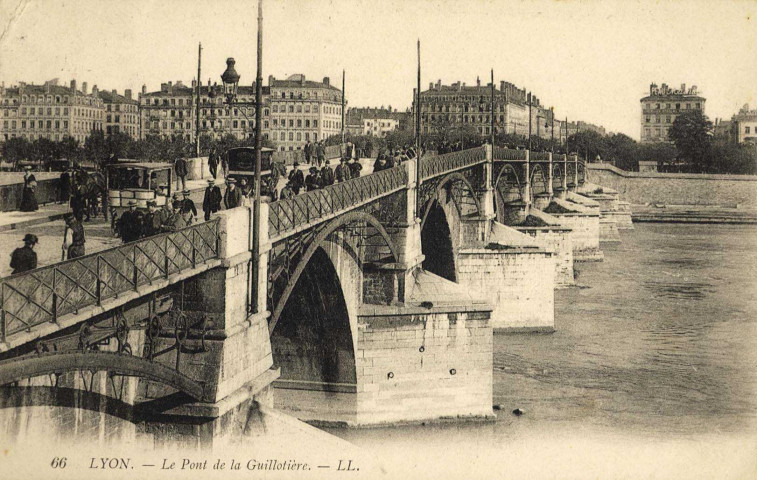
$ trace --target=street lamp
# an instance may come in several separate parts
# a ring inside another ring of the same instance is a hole
[[[224,95],[226,99],[226,103],[230,106],[236,98],[240,76],[236,71],[234,67],[235,65],[235,59],[230,57],[226,59],[227,67],[221,76],[223,84]]]

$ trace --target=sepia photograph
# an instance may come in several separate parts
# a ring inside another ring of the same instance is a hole
[[[757,0],[0,0],[0,479],[271,479],[754,480],[757,472]]]

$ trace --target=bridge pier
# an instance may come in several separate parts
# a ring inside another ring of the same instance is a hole
[[[249,435],[261,430],[259,408],[273,406],[273,392],[271,384],[279,375],[278,369],[274,369],[267,321],[268,315],[264,308],[257,313],[250,313],[250,252],[249,248],[250,216],[249,207],[220,212],[220,248],[221,266],[187,280],[178,300],[182,305],[188,324],[194,326],[174,354],[158,357],[155,361],[178,366],[181,371],[204,384],[207,398],[202,402],[183,401],[166,386],[147,380],[140,380],[139,390],[146,402],[142,430],[155,436],[156,442],[169,442],[206,447],[232,436]],[[175,344],[177,336],[168,324],[157,340],[153,350],[160,351]]]

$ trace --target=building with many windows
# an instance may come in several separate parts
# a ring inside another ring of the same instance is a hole
[[[346,113],[346,127],[348,132],[355,135],[369,135],[383,137],[388,133],[395,130],[413,130],[412,119],[412,115],[409,109],[405,111],[398,111],[390,106],[387,108],[383,107],[377,108],[350,108]]]
[[[491,106],[492,84],[482,85],[479,79],[474,87],[458,82],[443,86],[440,79],[436,84],[430,82],[428,90],[422,91],[420,96],[421,108],[421,129],[424,134],[447,128],[455,128],[459,125],[473,128],[483,137],[491,134],[492,120],[493,113],[495,133],[500,132],[527,136],[529,131],[529,116],[528,95],[525,89],[520,89],[508,82],[502,81],[499,88],[494,88],[494,113]],[[542,106],[539,99],[531,95],[531,135],[550,138],[552,134],[552,111]],[[554,129],[555,139],[559,135],[561,122],[555,118]]]
[[[106,135],[120,133],[124,133],[135,139],[139,139],[139,108],[138,101],[132,98],[132,92],[129,88],[124,91],[124,95],[119,95],[115,89],[109,92],[101,90],[98,94],[104,103],[105,111],[104,128]]]
[[[303,74],[294,74],[283,80],[278,80],[269,75],[269,96],[265,100],[266,107],[270,107],[270,123],[267,129],[279,150],[300,150],[306,141],[316,142],[341,133],[342,111],[342,91],[330,85],[330,77],[324,77],[322,82],[308,81]]]
[[[341,132],[341,91],[330,85],[328,76],[321,82],[307,81],[304,75],[298,74],[280,81],[270,76],[268,86],[263,86],[262,137],[275,141],[279,150],[297,150],[302,148],[307,141],[318,141]],[[142,138],[148,135],[180,136],[193,143],[195,135],[197,84],[193,81],[191,87],[178,81],[162,83],[160,91],[147,92],[144,85],[139,98],[139,106]],[[255,121],[255,86],[238,86],[236,102],[230,108],[225,102],[221,85],[200,86],[200,135],[207,134],[217,139],[229,133],[241,139],[254,137]]]
[[[698,94],[696,85],[686,90],[686,85],[682,84],[680,89],[673,90],[666,84],[659,85],[652,83],[649,90],[649,95],[644,97],[640,100],[642,109],[641,114],[641,143],[668,142],[668,132],[677,116],[688,111],[699,110],[704,114],[706,99]]]
[[[43,85],[37,85],[22,83],[8,88],[0,86],[0,139],[5,140],[18,137],[34,140],[44,138],[54,141],[60,141],[69,136],[83,143],[91,131],[102,131],[105,114],[104,103],[95,84],[91,93],[87,92],[87,82],[82,83],[82,90],[77,90],[76,80],[72,80],[69,87],[59,86],[56,81],[48,82]]]

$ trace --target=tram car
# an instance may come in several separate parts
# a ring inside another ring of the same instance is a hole
[[[248,185],[254,185],[255,175],[255,149],[252,147],[235,147],[227,150],[226,155],[228,167],[228,178],[233,178],[239,184],[243,178],[246,179]],[[273,159],[273,155],[274,149],[263,147],[261,150],[261,182],[263,186],[261,194],[266,195],[276,194],[268,188],[273,167],[278,167],[279,171],[279,175],[285,175],[285,169],[282,164],[276,165]]]
[[[129,208],[130,202],[135,200],[137,209],[147,209],[148,200],[154,200],[159,207],[165,205],[170,200],[172,184],[173,165],[168,163],[120,162],[108,166],[106,181],[106,186],[108,194],[108,202],[113,221]]]

